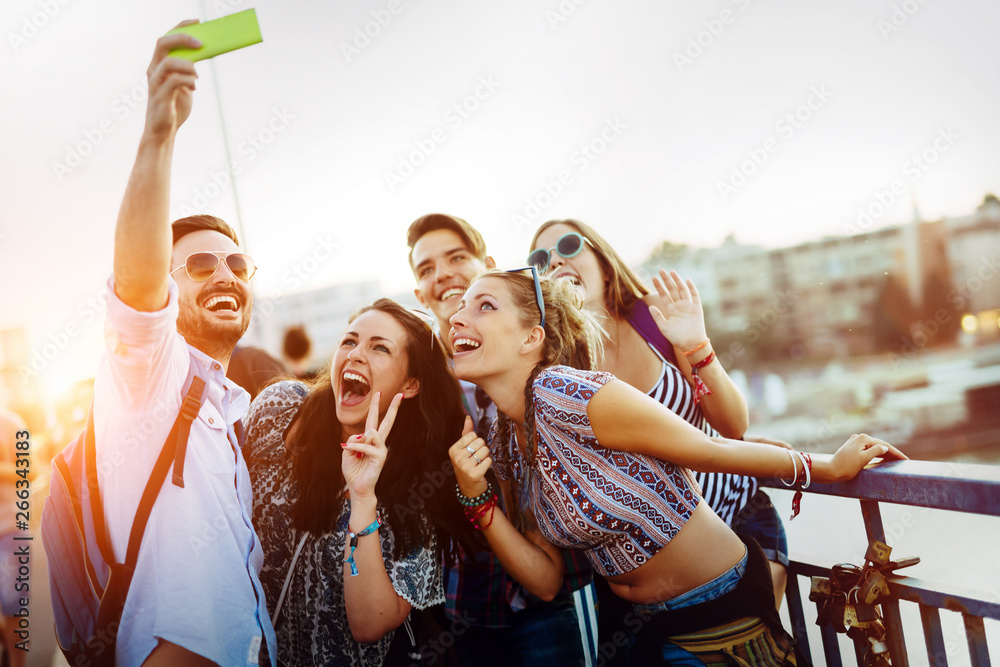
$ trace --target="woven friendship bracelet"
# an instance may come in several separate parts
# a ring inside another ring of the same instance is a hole
[[[359,533],[348,531],[350,538],[350,552],[349,557],[343,561],[349,564],[351,569],[351,576],[357,576],[359,573],[354,557],[354,553],[358,543],[358,538],[369,535],[377,530],[383,524],[380,515],[376,515],[375,521]]]
[[[696,405],[699,404],[702,398],[713,393],[705,384],[703,380],[699,377],[698,371],[712,363],[715,359],[715,352],[710,352],[705,358],[692,366],[692,376],[694,383],[694,400]]]
[[[688,350],[683,351],[684,356],[691,356],[699,351],[708,345],[711,340],[707,339],[695,347]]]
[[[494,493],[485,503],[478,507],[465,507],[464,510],[466,516],[477,530],[485,529],[491,525],[493,518],[494,511],[498,501],[498,496]],[[489,511],[489,517],[485,525],[481,526],[476,522],[485,515]]]

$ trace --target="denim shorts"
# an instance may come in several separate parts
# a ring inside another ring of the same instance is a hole
[[[719,598],[735,589],[746,569],[749,553],[745,550],[744,555],[738,563],[715,578],[680,595],[665,601],[647,605],[635,604],[634,609],[641,614],[649,614],[661,611],[668,611],[688,607]]]
[[[756,493],[734,519],[731,526],[734,532],[753,537],[761,547],[768,560],[779,563],[787,567],[789,562],[787,540],[785,530],[781,520],[770,501],[769,496],[759,488]]]

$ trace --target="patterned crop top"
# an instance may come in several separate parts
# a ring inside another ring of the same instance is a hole
[[[543,535],[552,543],[563,548],[583,549],[595,569],[608,577],[623,574],[643,565],[676,535],[702,498],[690,470],[663,460],[602,447],[594,435],[587,413],[588,402],[600,388],[616,377],[608,373],[583,371],[561,365],[544,369],[533,383],[536,439],[536,451],[530,489],[519,488],[519,496],[531,507]],[[496,421],[488,439],[498,477],[522,485],[525,462],[512,436],[509,443],[498,443]]]

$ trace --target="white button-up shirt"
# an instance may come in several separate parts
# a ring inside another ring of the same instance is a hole
[[[116,665],[141,665],[162,638],[224,666],[256,664],[262,639],[266,641],[272,662],[276,657],[275,638],[258,575],[264,556],[251,522],[252,494],[247,467],[239,448],[233,426],[249,409],[249,394],[226,377],[221,364],[187,344],[177,331],[178,289],[172,278],[169,282],[169,302],[158,312],[136,312],[115,295],[113,277],[108,284],[106,335],[107,350],[96,377],[94,414],[99,479],[111,543],[117,561],[123,563],[138,503],[156,459],[180,409],[187,378],[196,374],[206,381],[200,413],[192,423],[184,468],[184,489],[173,484],[169,473],[149,518],[118,634]]]

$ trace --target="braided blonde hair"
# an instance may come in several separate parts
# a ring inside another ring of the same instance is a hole
[[[533,383],[544,368],[555,365],[564,365],[583,370],[592,370],[597,367],[599,358],[603,355],[603,342],[606,334],[593,313],[583,307],[584,291],[567,279],[552,280],[542,277],[540,283],[545,311],[544,335],[541,358],[532,370],[524,387],[525,407],[525,426],[527,461],[523,489],[530,488],[535,452],[535,420]],[[540,315],[532,275],[520,272],[507,272],[494,269],[486,272],[477,279],[494,278],[503,281],[508,288],[513,306],[517,309],[521,322],[527,326],[539,323]],[[501,411],[498,416],[497,440],[501,447],[507,446],[513,432],[511,420]],[[523,532],[532,519],[521,506],[519,495],[515,490],[512,510],[515,526]]]

